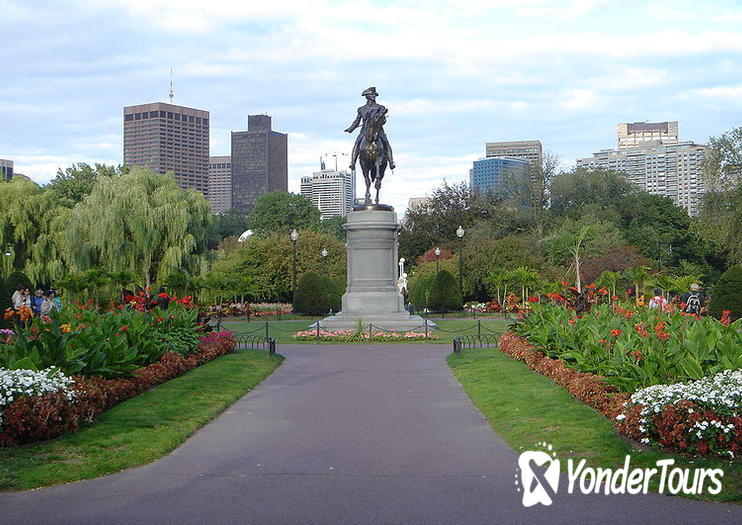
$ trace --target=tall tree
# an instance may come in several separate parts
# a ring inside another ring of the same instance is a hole
[[[575,219],[587,213],[603,218],[615,218],[615,211],[611,217],[612,208],[625,197],[640,191],[634,186],[621,174],[607,170],[591,170],[577,169],[572,171],[555,176],[550,187],[551,211],[559,216],[567,216]]]
[[[737,127],[719,137],[710,138],[704,168],[706,192],[698,219],[698,231],[707,239],[714,242],[726,252],[730,264],[742,264],[742,127]]]
[[[319,224],[320,212],[306,196],[289,193],[277,190],[260,196],[257,200],[255,208],[248,216],[248,227],[257,233],[262,234],[277,232],[289,232],[293,229],[301,229],[314,228]]]
[[[77,163],[63,170],[59,168],[55,177],[45,188],[52,191],[61,199],[71,206],[82,200],[91,193],[95,184],[99,179],[106,178],[118,177],[128,172],[128,168],[121,166],[111,166],[97,163],[92,166],[86,163]]]
[[[76,271],[99,267],[112,271],[128,271],[137,274],[146,285],[175,272],[186,272],[192,275],[200,274],[205,268],[206,244],[207,232],[211,218],[206,198],[197,191],[180,189],[172,174],[156,174],[145,168],[136,168],[122,177],[99,179],[89,197],[76,205],[69,222],[67,257]]]

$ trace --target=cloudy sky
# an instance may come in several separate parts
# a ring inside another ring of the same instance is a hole
[[[298,192],[300,177],[317,169],[321,154],[351,151],[353,137],[343,133],[363,101],[360,92],[373,84],[390,112],[386,128],[399,167],[389,177],[381,199],[401,210],[411,196],[423,196],[442,181],[466,180],[472,160],[483,156],[485,141],[538,139],[569,168],[577,158],[614,145],[617,122],[679,120],[681,138],[700,142],[742,123],[742,2],[736,0],[697,1],[493,0],[394,2],[222,0],[70,0],[66,1],[0,0],[0,157],[16,161],[16,170],[43,184],[58,170],[75,162],[122,162],[122,106],[167,100],[170,67],[175,71],[175,103],[211,111],[211,155],[229,154],[229,131],[245,129],[247,114],[266,113],[273,116],[274,129],[289,133],[289,189]]]

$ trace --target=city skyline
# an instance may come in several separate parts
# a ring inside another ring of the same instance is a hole
[[[349,152],[354,138],[342,132],[363,102],[360,91],[374,84],[380,92],[379,101],[390,109],[386,129],[399,167],[386,177],[381,199],[403,212],[409,198],[447,182],[466,181],[473,161],[481,157],[485,142],[539,139],[547,151],[559,154],[564,169],[596,151],[614,146],[616,123],[680,121],[684,139],[702,144],[742,122],[742,88],[736,66],[742,57],[742,7],[733,2],[627,2],[619,6],[595,0],[568,3],[543,1],[505,2],[474,2],[462,11],[452,2],[438,2],[423,9],[408,3],[317,3],[312,6],[279,1],[262,7],[226,2],[170,4],[157,0],[146,4],[122,0],[105,3],[79,0],[64,6],[42,1],[30,7],[16,1],[0,1],[0,14],[7,24],[5,44],[0,51],[5,80],[0,89],[0,157],[15,161],[15,170],[43,184],[74,162],[122,163],[121,106],[167,99],[171,66],[174,72],[175,104],[210,111],[210,155],[229,155],[230,131],[243,129],[247,114],[272,114],[276,128],[289,134],[289,190],[299,194],[301,177],[312,172],[318,155],[327,151]],[[379,23],[370,28],[363,17],[372,8]]]

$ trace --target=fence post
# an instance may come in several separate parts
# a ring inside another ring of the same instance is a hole
[[[478,338],[482,339],[481,338],[481,320],[482,319],[478,320],[477,333]]]
[[[369,332],[369,342],[371,341],[372,337],[372,323],[369,323],[369,328],[368,326]]]
[[[316,338],[318,342],[320,338],[320,322],[319,319],[316,323]]]
[[[425,333],[425,337],[428,338],[428,320],[426,317],[424,320]]]
[[[271,356],[275,355],[275,339],[270,339],[269,342],[269,355]]]
[[[269,338],[269,324],[267,320],[265,322],[265,335],[266,339]]]

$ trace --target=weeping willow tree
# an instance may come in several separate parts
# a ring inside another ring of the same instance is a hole
[[[0,274],[7,275],[15,269],[23,271],[34,283],[49,283],[64,276],[66,271],[63,253],[66,240],[64,233],[71,210],[61,205],[59,197],[52,192],[46,191],[30,180],[16,178],[8,182],[0,183],[0,247],[2,247],[2,262],[0,262]]]
[[[89,196],[74,207],[67,232],[67,257],[73,270],[78,271],[99,267],[115,272],[131,272],[137,275],[146,286],[158,280],[165,280],[171,274],[184,272],[190,275],[198,275],[206,271],[206,237],[211,218],[206,198],[197,191],[180,189],[171,174],[156,174],[147,168],[134,168],[130,173],[116,178],[99,179]]]

